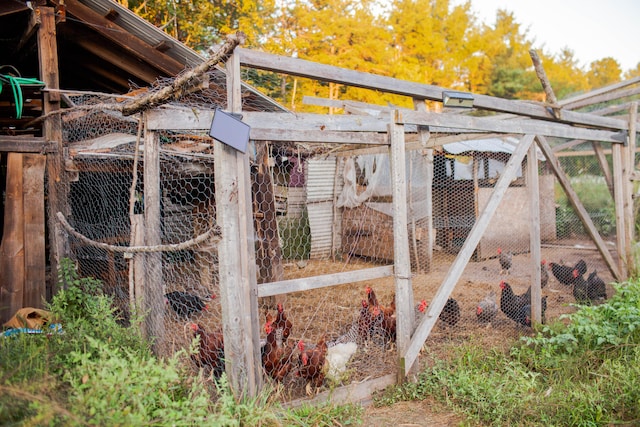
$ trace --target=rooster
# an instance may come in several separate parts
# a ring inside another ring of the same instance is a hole
[[[549,263],[550,268],[554,277],[556,278],[558,282],[567,286],[571,286],[574,282],[577,277],[573,275],[574,270],[578,270],[578,275],[581,277],[586,273],[587,269],[586,262],[583,260],[579,260],[574,267],[569,266],[561,264]]]
[[[190,355],[196,366],[212,369],[213,378],[220,378],[225,369],[224,354],[224,339],[222,331],[206,332],[200,324],[191,323],[191,328],[194,333],[194,337],[199,337],[199,346],[198,353]]]
[[[501,267],[500,275],[505,274],[509,275],[510,274],[510,270],[512,266],[512,253],[511,251],[504,253],[501,248],[498,248],[497,250],[499,258],[499,262]]]
[[[262,362],[266,374],[277,381],[281,382],[290,371],[292,367],[292,361],[293,345],[287,345],[279,346],[276,338],[277,330],[269,319],[265,325],[266,338],[266,342],[261,350]]]
[[[325,376],[324,368],[325,360],[328,348],[326,342],[326,333],[319,340],[315,347],[311,348],[307,348],[303,340],[298,341],[299,357],[299,367],[296,375],[308,381],[305,388],[307,395],[313,395],[311,387],[319,388],[323,383]]]
[[[414,310],[414,323],[417,325],[420,321],[424,315],[428,306],[428,305],[427,301],[423,299],[419,303],[415,305]]]
[[[476,316],[478,321],[482,323],[487,323],[492,321],[495,317],[497,313],[498,309],[496,298],[496,293],[492,290],[483,300],[479,302],[476,308]]]
[[[375,330],[381,326],[383,314],[377,306],[370,306],[367,301],[363,299],[360,304],[362,305],[357,322],[358,337],[361,342],[367,342],[373,335]]]
[[[439,316],[439,319],[447,325],[452,327],[456,325],[460,318],[460,308],[458,303],[454,298],[449,298],[446,303]]]
[[[202,298],[196,295],[179,291],[174,291],[164,295],[166,304],[169,304],[173,311],[180,316],[188,319],[192,314],[200,312],[203,310],[208,310],[208,305],[205,300],[215,299],[215,294],[207,298]]]
[[[369,286],[365,287],[365,291],[367,295],[367,301],[370,307],[371,306],[379,306],[378,300],[376,295],[373,289]]]
[[[531,287],[523,294],[519,295],[515,295],[510,285],[503,280],[500,282],[501,292],[500,308],[503,313],[512,320],[517,321],[519,315],[523,307],[531,304]]]

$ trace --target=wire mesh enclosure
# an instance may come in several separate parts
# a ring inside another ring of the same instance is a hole
[[[252,351],[230,347],[230,312],[251,318],[247,342],[254,341],[260,379],[280,386],[284,400],[293,401],[320,392],[383,378],[382,385],[395,382],[401,359],[425,347],[436,356],[445,343],[477,342],[500,346],[521,335],[532,333],[540,308],[541,322],[550,323],[575,310],[575,303],[596,304],[611,296],[616,270],[610,254],[618,247],[614,192],[608,170],[615,167],[615,146],[603,152],[603,164],[588,150],[563,157],[561,149],[568,138],[536,139],[531,135],[460,130],[456,133],[434,125],[427,136],[421,126],[432,125],[421,116],[398,117],[389,107],[375,117],[304,115],[256,112],[258,105],[243,105],[244,120],[254,127],[248,153],[250,203],[236,215],[249,220],[233,226],[249,230],[245,241],[251,255],[240,253],[243,267],[241,278],[256,282],[249,299],[257,297],[257,305],[241,300],[239,312],[228,295],[235,285],[226,275],[230,255],[217,241],[230,231],[222,210],[239,201],[243,177],[227,181],[215,159],[222,154],[207,131],[216,95],[193,91],[161,112],[146,111],[144,124],[103,106],[121,100],[74,98],[75,105],[96,104],[101,108],[65,115],[64,130],[70,153],[67,170],[73,173],[69,196],[70,247],[81,274],[101,279],[106,292],[113,296],[124,323],[138,310],[147,315],[146,332],[156,341],[156,352],[164,356],[189,347],[197,337],[196,351],[186,362],[218,378],[239,353]],[[233,185],[221,198],[221,178]],[[222,236],[210,234],[222,223]],[[149,157],[152,143],[158,160]]]

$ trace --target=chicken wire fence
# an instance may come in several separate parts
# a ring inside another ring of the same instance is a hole
[[[387,153],[357,154],[359,146],[338,152],[329,144],[270,143],[257,143],[251,147],[252,208],[258,283],[319,276],[393,264],[393,216],[389,157]],[[264,378],[284,385],[286,399],[302,397],[311,391],[397,373],[393,309],[395,304],[393,276],[263,298],[258,301]],[[517,141],[504,137],[460,145],[448,144],[434,150],[409,150],[406,157],[409,248],[416,322],[422,316],[487,203]],[[499,345],[507,339],[530,333],[527,290],[531,283],[529,189],[524,162],[517,173],[425,344],[435,354],[448,343],[476,339]],[[117,246],[131,246],[136,239],[131,225],[145,210],[144,161],[138,139],[139,122],[103,107],[121,100],[73,95],[74,105],[101,105],[85,114],[65,114],[64,133],[69,150],[68,170],[74,173],[69,192],[70,225],[86,239]],[[162,269],[145,271],[143,296],[156,302],[158,351],[166,355],[189,346],[193,337],[200,336],[201,348],[192,357],[194,369],[207,368],[217,377],[222,371],[223,346],[220,336],[221,314],[216,246],[209,241],[155,253]],[[182,244],[202,235],[216,224],[212,139],[204,132],[160,131],[160,230],[144,231],[159,233],[161,244]],[[539,155],[540,219],[543,266],[543,306],[547,323],[575,309],[574,288],[595,271],[606,283],[606,296],[610,296],[612,276],[550,170]],[[112,295],[123,322],[128,322],[135,277],[131,254],[96,246],[70,233],[70,248],[81,275],[101,279],[106,293]],[[608,242],[615,242],[613,203],[606,181],[592,155],[561,157],[561,163],[602,237]],[[184,105],[211,108],[211,101],[192,93]],[[579,294],[586,303],[592,294]],[[150,289],[163,296],[145,294]],[[509,297],[506,284],[514,291]],[[325,360],[317,358],[321,349]]]

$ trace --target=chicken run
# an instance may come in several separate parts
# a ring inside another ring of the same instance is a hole
[[[392,313],[394,297],[393,278],[289,294],[284,302],[272,306],[265,300],[261,305],[261,353],[266,381],[282,385],[279,389],[286,401],[304,398],[340,385],[354,383],[396,372],[397,368],[392,334],[384,323],[388,313]],[[436,357],[446,357],[441,351],[445,344],[470,342],[501,348],[520,336],[533,334],[529,318],[524,315],[530,304],[510,300],[526,298],[529,279],[529,253],[511,254],[511,267],[507,273],[499,256],[468,264],[458,285],[443,311],[437,325],[425,343],[424,350]],[[612,278],[604,273],[606,269],[597,252],[585,240],[568,240],[557,246],[549,245],[542,248],[546,266],[542,284],[544,319],[548,323],[576,310],[574,291],[578,286],[571,278],[575,271],[584,282],[595,273],[602,278],[602,283],[610,283]],[[182,310],[171,310],[165,320],[167,332],[171,337],[171,352],[188,347],[192,338],[200,336],[198,353],[192,356],[194,375],[201,367],[213,379],[221,374],[220,328],[221,310],[214,290],[214,295],[203,309],[191,313],[187,321]],[[420,316],[443,279],[454,255],[440,252],[431,272],[427,274],[413,274],[412,281],[416,304],[416,317]],[[286,279],[369,267],[372,262],[363,258],[346,262],[323,260],[311,260],[303,264],[298,262],[284,263]],[[606,289],[593,297],[594,304],[613,294],[611,285],[607,284]],[[510,298],[502,289],[506,285],[514,291]],[[362,325],[363,312],[371,317]],[[211,334],[210,338],[202,334],[204,330]],[[568,271],[554,271],[561,267]],[[581,303],[592,303],[582,298]]]

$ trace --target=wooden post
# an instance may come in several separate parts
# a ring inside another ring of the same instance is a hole
[[[425,162],[427,177],[425,184],[425,201],[419,209],[424,209],[426,214],[425,221],[427,229],[427,240],[426,245],[421,245],[421,248],[426,248],[426,253],[419,253],[424,259],[424,272],[428,273],[431,269],[433,261],[433,246],[435,229],[433,227],[433,182],[434,160],[432,148],[426,148],[430,136],[430,132],[428,126],[418,126],[418,133],[419,139],[423,148],[421,152]],[[413,99],[414,110],[426,112],[427,108],[424,99]]]
[[[626,276],[625,271],[625,264],[627,257],[626,227],[625,208],[625,193],[626,187],[624,183],[624,176],[623,172],[624,166],[624,159],[622,151],[622,146],[619,144],[612,144],[612,151],[613,176],[614,186],[614,203],[616,223],[616,242],[618,257],[618,266],[620,273]]]
[[[540,323],[542,319],[541,310],[541,252],[540,248],[541,242],[540,217],[540,199],[538,169],[537,151],[535,144],[531,144],[527,156],[527,184],[529,197],[530,215],[530,250],[533,275],[532,276],[531,291],[532,320],[536,322]]]
[[[255,396],[261,384],[261,376],[259,338],[259,328],[255,258],[253,236],[253,223],[248,156],[216,140],[214,144],[215,158],[215,185],[217,221],[222,230],[222,238],[219,245],[220,294],[223,322],[226,370],[233,391],[236,397]],[[227,62],[227,91],[229,110],[237,113],[241,110],[239,58],[234,53]]]
[[[159,137],[155,131],[145,131],[144,152],[144,208],[145,238],[147,246],[161,245],[161,211],[160,206],[161,202],[160,179],[160,156]],[[146,319],[146,328],[148,337],[155,339],[154,346],[154,351],[157,355],[164,347],[165,338],[164,327],[164,320],[165,306],[163,296],[166,292],[164,287],[162,269],[162,254],[158,252],[151,252],[146,254],[145,258],[146,276],[144,296],[144,310],[149,313]],[[148,129],[145,115],[144,120],[146,129]]]
[[[60,94],[55,90],[59,89],[58,59],[56,37],[55,12],[52,7],[37,7],[32,14],[30,25],[38,26],[37,36],[40,73],[40,79],[50,91],[45,92],[43,96],[43,115],[48,115],[43,124],[43,133],[44,139],[57,143],[57,151],[47,154],[46,166],[47,180],[47,195],[49,218],[48,217],[49,231],[51,275],[49,285],[48,298],[56,293],[58,265],[61,258],[69,255],[69,245],[64,232],[62,228],[55,218],[55,213],[60,212],[67,218],[70,212],[68,202],[69,186],[68,179],[64,171],[64,152],[62,140],[62,124],[60,115],[50,113],[60,110]]]
[[[632,249],[632,245],[635,240],[635,229],[634,204],[633,193],[634,193],[632,177],[635,171],[636,136],[637,132],[636,126],[638,117],[638,101],[630,102],[629,111],[629,135],[627,151],[628,160],[626,169],[625,180],[625,216],[627,220],[626,225],[626,260],[627,270],[624,278],[627,279],[629,270],[635,268],[635,257]]]
[[[23,178],[24,228],[24,260],[25,264],[24,293],[23,306],[42,308],[46,298],[46,279],[45,274],[46,268],[45,233],[45,209],[44,178],[46,157],[38,154],[23,154]]]
[[[396,124],[395,112],[392,122],[389,126],[390,152],[391,180],[392,185],[393,205],[394,263],[395,294],[397,327],[397,346],[399,362],[399,381],[403,380],[406,374],[403,364],[403,356],[409,343],[411,331],[413,324],[413,298],[411,282],[411,270],[408,239],[407,196],[404,126]]]

